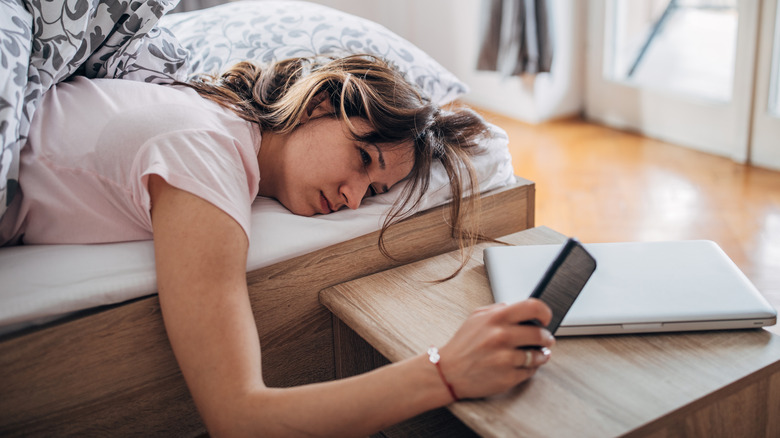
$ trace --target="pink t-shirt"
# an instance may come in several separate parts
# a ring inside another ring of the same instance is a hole
[[[21,200],[13,202],[0,226],[0,239],[24,233],[23,241],[28,244],[89,243],[147,240],[153,238],[147,182],[150,174],[160,175],[171,185],[191,193],[213,204],[235,219],[249,236],[251,205],[257,194],[260,177],[257,160],[260,143],[260,129],[228,110],[198,95],[194,90],[179,86],[164,86],[124,80],[76,78],[72,81],[59,84],[45,94],[32,122],[28,142],[21,152],[20,171]]]

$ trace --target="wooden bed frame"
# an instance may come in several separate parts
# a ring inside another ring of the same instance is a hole
[[[0,339],[0,436],[33,435],[122,435],[196,436],[204,434],[205,430],[183,380],[166,336],[157,296],[153,295],[19,334]],[[406,263],[450,251],[456,247],[444,219],[449,207],[445,205],[419,213],[388,231],[387,248],[398,260],[385,258],[377,248],[378,231],[254,271],[247,274],[250,295],[262,345],[263,378],[269,386],[283,387],[335,379],[337,375],[334,353],[334,326],[330,312],[318,302],[318,292],[324,288]],[[518,178],[515,184],[482,195],[482,233],[489,237],[497,237],[534,227],[535,186],[532,182]]]

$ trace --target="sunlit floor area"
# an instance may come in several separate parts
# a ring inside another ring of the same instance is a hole
[[[775,307],[780,309],[780,172],[737,164],[730,160],[655,140],[574,119],[531,125],[481,110],[487,119],[508,131],[515,174],[536,182],[536,225],[544,225],[587,242],[646,241],[704,239],[716,241]],[[772,330],[780,334],[776,325]]]

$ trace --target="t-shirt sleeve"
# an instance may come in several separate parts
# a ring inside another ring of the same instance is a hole
[[[226,134],[202,130],[190,130],[170,133],[150,139],[140,150],[133,168],[133,174],[140,176],[133,191],[149,218],[151,224],[150,208],[151,204],[148,188],[148,176],[154,174],[158,175],[171,185],[203,199],[230,215],[242,228],[250,239],[250,220],[253,197],[246,169],[252,163],[243,163],[248,154],[242,152],[242,145],[234,138]]]

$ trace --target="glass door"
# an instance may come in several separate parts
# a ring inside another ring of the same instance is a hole
[[[740,162],[748,161],[754,70],[760,2],[731,0],[592,0],[590,4],[585,112],[587,118],[619,128],[635,130],[652,137],[729,157]]]
[[[780,170],[780,11],[777,0],[764,0],[761,13],[761,31],[759,49],[758,69],[756,77],[756,88],[752,137],[750,153],[750,161],[754,164]]]

